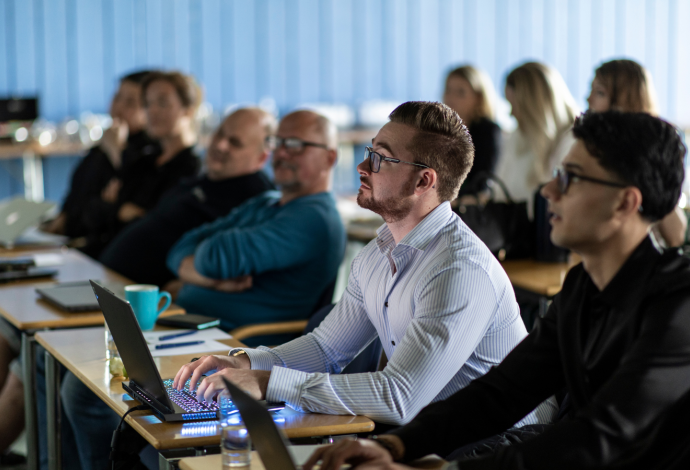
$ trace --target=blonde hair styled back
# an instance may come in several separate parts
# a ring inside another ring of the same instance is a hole
[[[657,116],[658,112],[655,89],[649,72],[641,65],[634,61],[625,59],[620,59],[603,63],[595,71],[595,78],[605,87],[610,99],[610,109],[625,112],[642,112]]]
[[[477,95],[478,101],[477,107],[474,111],[473,119],[485,118],[493,120],[495,116],[495,89],[490,77],[483,71],[471,65],[465,65],[454,69],[449,72],[446,78],[446,88],[447,90],[449,80],[455,77],[464,79],[468,82],[473,92]]]
[[[562,136],[571,129],[578,112],[577,106],[561,75],[553,68],[539,62],[528,62],[512,70],[506,78],[506,87],[512,88],[514,99],[512,112],[517,121],[520,140],[518,151],[524,153],[531,150],[535,157],[529,183],[535,185],[548,181],[551,168],[550,157],[555,150]]]

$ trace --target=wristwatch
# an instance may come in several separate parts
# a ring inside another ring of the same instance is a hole
[[[230,351],[228,355],[233,357],[237,357],[244,354],[245,355],[247,354],[245,350],[240,348],[235,348]]]

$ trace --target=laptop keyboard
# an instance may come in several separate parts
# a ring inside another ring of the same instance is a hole
[[[215,412],[219,409],[218,405],[215,401],[210,403],[197,401],[196,394],[189,391],[189,380],[187,381],[183,390],[178,390],[173,387],[173,379],[168,379],[163,381],[167,393],[170,399],[184,410],[188,412],[196,412],[211,411]]]

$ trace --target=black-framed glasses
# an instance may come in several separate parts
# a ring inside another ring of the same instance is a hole
[[[577,174],[567,170],[562,167],[556,167],[553,172],[553,177],[557,180],[558,188],[561,194],[566,194],[569,187],[572,182],[582,181],[586,181],[594,183],[613,187],[624,188],[630,185],[615,182],[602,180]]]
[[[368,158],[370,165],[370,169],[372,173],[378,173],[380,170],[381,162],[385,161],[393,163],[402,163],[406,164],[413,165],[424,168],[432,168],[426,165],[418,163],[404,161],[397,159],[383,156],[379,153],[375,152],[371,147],[365,147],[365,151],[364,158],[365,162]]]
[[[267,136],[265,140],[266,145],[270,150],[274,151],[282,147],[286,150],[288,154],[296,155],[302,152],[305,147],[309,146],[321,148],[328,150],[329,148],[326,144],[322,144],[313,142],[306,141],[293,137],[283,138],[275,136]]]

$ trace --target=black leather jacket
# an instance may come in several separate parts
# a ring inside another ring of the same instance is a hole
[[[690,261],[675,250],[661,251],[648,237],[638,247],[603,291],[598,291],[581,264],[570,270],[560,294],[556,296],[546,316],[537,322],[531,334],[511,352],[500,365],[447,400],[428,406],[409,424],[393,432],[405,442],[405,459],[413,459],[431,453],[446,455],[454,449],[501,432],[513,425],[541,402],[564,387],[568,390],[572,408],[566,417],[541,434],[525,442],[504,448],[488,457],[459,463],[461,469],[488,468],[497,469],[670,468],[690,468],[690,308]]]

